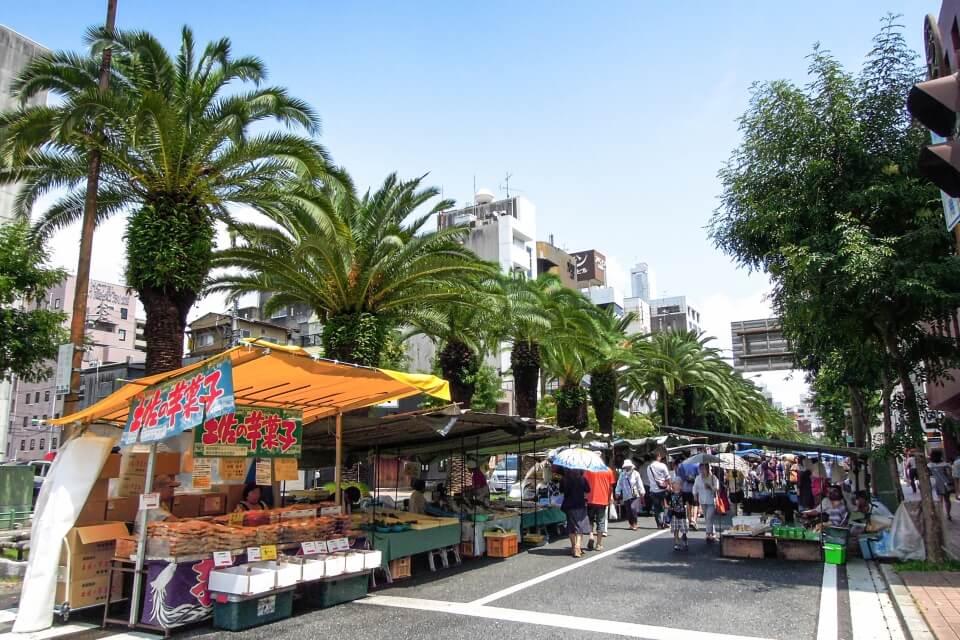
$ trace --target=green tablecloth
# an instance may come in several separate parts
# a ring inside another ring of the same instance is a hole
[[[445,547],[458,545],[461,537],[461,528],[459,524],[454,524],[419,530],[412,530],[394,533],[388,533],[370,532],[372,548],[382,551],[382,566],[387,566],[388,562],[394,559],[413,555]]]
[[[556,507],[545,507],[536,511],[524,512],[521,519],[521,529],[528,529],[537,527],[563,523],[567,520],[563,511]]]

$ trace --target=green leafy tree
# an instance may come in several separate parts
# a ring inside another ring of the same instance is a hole
[[[749,108],[740,121],[743,140],[720,175],[724,188],[721,206],[713,219],[711,232],[718,246],[746,267],[767,272],[774,284],[773,304],[798,333],[807,327],[813,338],[804,345],[817,360],[827,363],[832,352],[849,356],[859,334],[864,351],[881,345],[903,391],[905,423],[913,444],[922,445],[923,434],[913,377],[934,379],[957,359],[956,346],[924,329],[951,316],[960,304],[960,259],[954,254],[952,239],[943,226],[938,193],[917,171],[917,152],[929,136],[904,111],[905,96],[920,74],[915,54],[905,46],[901,27],[888,17],[859,75],[846,72],[829,54],[817,47],[810,59],[811,84],[800,88],[784,80],[756,85]],[[925,456],[920,446],[917,461],[927,554],[932,561],[943,560],[941,523],[935,515]],[[822,329],[827,324],[848,328],[838,336]],[[801,302],[807,311],[803,322],[794,321]]]
[[[627,330],[636,317],[632,312],[618,318],[611,310],[598,310],[595,317],[596,329],[599,339],[597,343],[597,355],[589,371],[590,378],[589,397],[598,421],[599,430],[604,433],[613,433],[617,406],[625,391],[621,373],[626,367],[634,363],[634,354],[630,343],[639,337],[628,337]]]
[[[29,226],[21,221],[0,225],[0,379],[9,380],[13,375],[27,382],[37,382],[47,378],[53,373],[49,361],[56,359],[59,345],[69,339],[62,324],[66,318],[64,313],[44,307],[47,290],[63,281],[67,276],[65,271],[48,267],[48,255],[42,243],[31,237]]]
[[[423,178],[401,181],[392,173],[377,190],[359,197],[350,186],[315,189],[266,213],[274,225],[235,224],[242,243],[216,252],[213,263],[223,271],[211,281],[208,292],[226,292],[231,297],[262,291],[274,292],[266,306],[266,313],[300,302],[310,307],[323,322],[322,341],[326,357],[362,365],[378,366],[389,331],[406,325],[441,322],[440,304],[457,304],[471,289],[471,280],[489,272],[489,266],[461,244],[468,230],[457,226],[427,232],[426,225],[435,214],[452,206],[451,200],[436,201],[424,212],[419,211],[439,194],[436,188],[420,188]]]
[[[44,90],[59,96],[51,106],[23,106],[0,117],[0,183],[23,182],[16,205],[19,215],[26,218],[42,195],[57,194],[34,228],[40,237],[74,223],[82,216],[89,151],[98,150],[101,156],[97,223],[119,213],[129,213],[125,235],[127,284],[137,291],[146,311],[147,374],[181,367],[186,316],[202,289],[212,264],[216,222],[232,222],[228,207],[239,204],[260,211],[272,210],[288,196],[287,184],[330,176],[325,151],[309,136],[260,128],[270,120],[315,134],[320,124],[311,108],[279,87],[261,86],[266,76],[263,62],[256,57],[234,57],[229,39],[220,39],[198,51],[191,29],[183,27],[179,52],[170,54],[153,35],[140,31],[108,33],[97,29],[88,32],[89,54],[59,52],[35,57],[12,84],[13,95],[23,101]],[[110,88],[105,92],[98,91],[99,53],[108,46],[112,52]],[[227,92],[232,84],[252,84],[249,90]]]

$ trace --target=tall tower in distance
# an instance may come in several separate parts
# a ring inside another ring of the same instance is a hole
[[[651,299],[656,297],[656,278],[653,270],[646,262],[639,262],[631,270],[631,288],[632,297],[641,299],[648,303]]]

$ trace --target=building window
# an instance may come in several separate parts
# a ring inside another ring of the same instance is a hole
[[[44,395],[44,400],[45,402],[49,402],[50,400],[50,392],[49,390],[45,390]]]
[[[39,403],[40,401],[40,393],[38,390],[36,393],[35,391],[34,403]]]
[[[44,449],[45,445],[45,440],[44,438],[40,438],[39,443],[39,449],[42,450]]]
[[[25,451],[26,449],[26,441],[25,439],[21,439],[20,445],[20,449],[21,451]]]
[[[29,450],[33,451],[36,447],[36,440],[32,438],[31,438],[29,442]]]
[[[441,460],[438,466],[438,472],[445,472],[448,470],[449,464],[449,460],[450,459],[446,458],[442,460]]]
[[[251,337],[251,331],[248,329],[242,329],[241,332],[242,337],[247,338]]]
[[[262,336],[266,335],[266,332],[264,328],[261,328],[260,331],[260,335]]]
[[[54,302],[54,308],[56,309],[60,309],[61,307],[61,300],[60,298],[56,298]]]
[[[214,341],[214,337],[212,333],[204,333],[197,336],[197,347],[203,347],[212,346]]]
[[[124,329],[120,329],[119,328],[118,333],[119,340],[124,341],[125,341],[126,337],[126,330]]]
[[[128,319],[128,309],[124,307],[120,307],[120,316],[122,320],[124,320]]]
[[[51,449],[55,450],[56,449],[58,444],[57,439],[58,438],[55,437],[51,438]]]
[[[31,403],[30,400],[31,396],[29,392],[25,394],[25,404],[29,405]]]
[[[28,427],[29,423],[29,418],[28,416],[24,416],[23,419],[23,428],[25,429]]]

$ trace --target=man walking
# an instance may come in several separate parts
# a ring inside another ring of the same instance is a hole
[[[603,537],[606,531],[608,510],[613,488],[616,481],[613,471],[608,467],[602,471],[586,471],[584,475],[590,488],[587,501],[588,513],[591,524],[591,534],[587,546],[587,550],[603,550]]]
[[[663,522],[664,501],[670,486],[670,473],[668,467],[662,462],[665,455],[664,450],[658,449],[655,454],[655,460],[651,462],[647,470],[648,482],[650,489],[649,497],[657,527],[661,529],[667,527]]]

